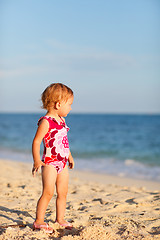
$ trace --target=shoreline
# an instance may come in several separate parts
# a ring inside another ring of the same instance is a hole
[[[1,193],[0,220],[0,240],[10,239],[25,240],[26,236],[30,239],[40,240],[41,238],[48,240],[52,238],[55,239],[68,240],[72,239],[77,240],[87,239],[100,240],[108,239],[113,240],[118,239],[143,239],[148,240],[160,238],[160,219],[159,215],[160,209],[160,184],[152,181],[132,179],[90,172],[73,170],[69,171],[70,177],[67,201],[65,219],[73,223],[73,230],[68,230],[63,228],[54,223],[56,212],[55,206],[56,192],[49,204],[46,213],[45,220],[54,230],[53,235],[48,235],[42,231],[38,232],[32,230],[32,225],[35,218],[35,213],[37,201],[41,193],[41,175],[38,174],[33,178],[31,173],[32,163],[28,163],[12,161],[0,159],[0,170],[1,168],[0,178],[1,184],[0,189]]]
[[[112,184],[116,185],[132,187],[131,186],[137,187],[141,187],[145,188],[149,190],[160,190],[160,182],[155,180],[145,179],[141,179],[132,177],[118,176],[113,174],[103,173],[97,173],[94,171],[90,170],[76,169],[72,169],[74,170],[69,170],[69,173],[71,177],[77,177],[84,180],[85,181],[91,181],[96,183],[105,184]],[[0,162],[3,161],[5,161],[11,164],[11,165],[15,163],[23,164],[29,167],[29,165],[31,170],[32,166],[32,162],[28,162],[17,160],[12,159],[14,160],[0,158]]]
[[[110,184],[129,187],[145,188],[148,190],[157,191],[155,190],[160,190],[160,182],[156,181],[152,181],[147,179],[141,179],[125,177],[115,176],[117,175],[104,174],[96,173],[92,171],[78,170],[71,170],[70,173],[72,177],[75,176],[79,177],[77,178],[81,178],[85,181],[90,181],[102,184]]]

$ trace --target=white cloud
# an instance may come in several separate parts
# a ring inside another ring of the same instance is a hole
[[[31,54],[21,56],[17,56],[12,59],[5,59],[3,63],[3,67],[0,72],[0,77],[2,78],[33,75],[46,74],[46,73],[55,74],[62,74],[62,72],[65,74],[73,74],[71,73],[84,75],[87,74],[104,74],[109,71],[122,70],[126,68],[131,68],[136,66],[136,60],[131,56],[119,54],[104,52],[93,49],[72,48],[72,52],[70,52],[70,45],[68,48],[60,43],[56,42],[52,42],[53,46],[54,46],[48,54],[47,50],[45,53]],[[62,51],[62,47],[64,51],[57,52],[60,48]],[[56,52],[54,52],[54,47],[57,47]]]
[[[1,70],[0,73],[0,78],[4,79],[12,77],[12,78],[17,77],[25,76],[29,76],[33,75],[33,76],[38,73],[41,74],[43,71],[43,73],[48,70],[44,67],[32,66],[26,66],[26,67],[11,69],[5,70]]]

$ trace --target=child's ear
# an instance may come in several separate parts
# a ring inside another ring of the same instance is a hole
[[[60,102],[56,102],[55,106],[57,110],[58,109],[59,109],[61,105],[61,103]]]

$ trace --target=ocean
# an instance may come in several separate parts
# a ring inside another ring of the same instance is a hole
[[[70,128],[68,135],[71,151],[75,161],[75,169],[80,170],[87,170],[99,173],[110,174],[125,177],[130,177],[140,179],[144,179],[160,181],[160,115],[151,115],[104,114],[69,114],[66,119],[66,123]],[[0,158],[33,163],[31,151],[32,143],[37,127],[37,121],[43,114],[18,114],[0,113]],[[43,143],[41,146],[41,155],[43,151]]]

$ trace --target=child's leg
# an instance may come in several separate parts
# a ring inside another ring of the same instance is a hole
[[[42,169],[42,175],[43,191],[41,196],[37,204],[36,219],[36,223],[39,224],[44,224],[44,218],[47,206],[52,197],[54,193],[54,189],[57,175],[57,171],[56,170],[53,166],[49,165],[50,166],[44,166]]]
[[[68,167],[66,164],[66,166],[62,171],[62,172],[57,175],[56,188],[57,192],[56,207],[56,221],[57,219],[58,223],[63,224],[67,221],[64,220],[64,216],[66,207],[66,200],[68,189],[68,184],[69,176],[68,171]]]

